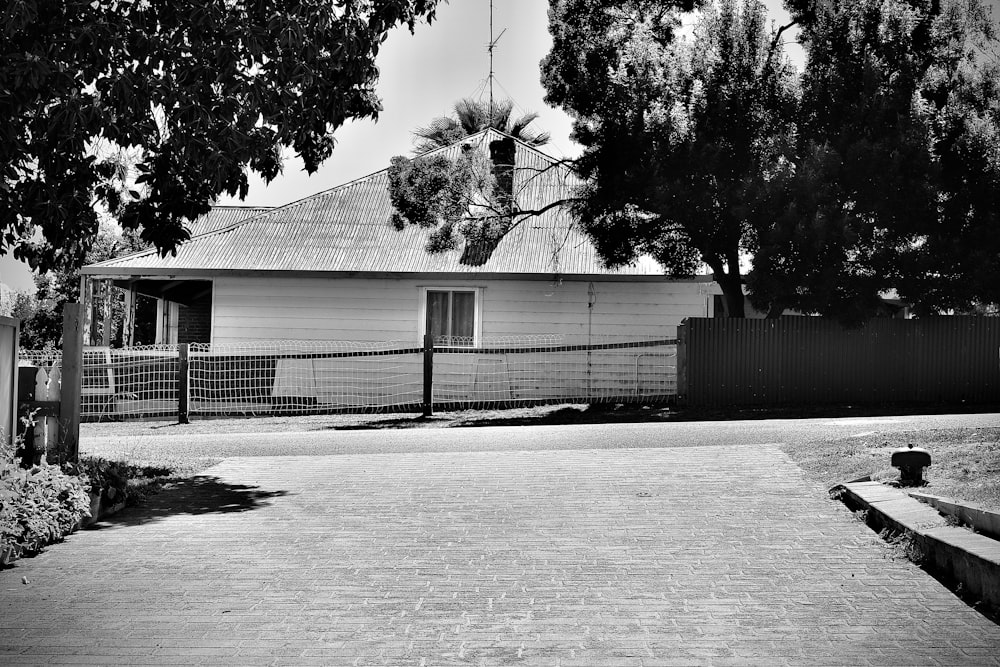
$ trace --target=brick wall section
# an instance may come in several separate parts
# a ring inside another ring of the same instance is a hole
[[[212,311],[211,296],[189,306],[180,305],[178,315],[178,343],[211,343],[211,317]]]

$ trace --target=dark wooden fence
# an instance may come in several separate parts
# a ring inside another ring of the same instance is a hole
[[[773,405],[894,404],[971,404],[1000,403],[1000,317],[944,316],[911,320],[877,318],[858,329],[845,329],[838,322],[819,317],[786,317],[770,320],[739,320],[694,318],[685,320],[678,332],[678,398],[690,406]]]

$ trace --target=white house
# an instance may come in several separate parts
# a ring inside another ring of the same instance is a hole
[[[425,251],[427,230],[409,226],[398,232],[389,222],[391,211],[387,169],[290,204],[270,209],[221,207],[193,227],[194,236],[172,256],[162,257],[152,250],[88,266],[83,269],[84,281],[108,281],[131,292],[159,298],[156,343],[203,342],[215,345],[253,341],[301,340],[378,341],[420,341],[425,332],[462,339],[474,347],[495,338],[532,335],[675,337],[677,325],[686,317],[713,315],[713,296],[720,292],[708,276],[687,280],[666,279],[660,266],[648,256],[620,270],[604,267],[594,246],[562,207],[551,209],[514,227],[482,265],[462,263],[463,247],[436,255]],[[521,209],[536,208],[565,196],[577,182],[571,171],[537,150],[515,140],[514,194]],[[510,137],[488,129],[460,141],[481,146]],[[457,154],[459,144],[442,150]]]

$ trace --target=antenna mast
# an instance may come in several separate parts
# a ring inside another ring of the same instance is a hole
[[[489,90],[489,110],[491,123],[494,107],[493,84],[494,77],[493,58],[494,48],[506,30],[506,27],[494,40],[493,35],[493,0],[490,0],[490,41],[488,45],[489,61],[489,74],[488,78]]]

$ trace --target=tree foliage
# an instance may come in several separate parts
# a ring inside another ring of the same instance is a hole
[[[392,27],[432,17],[437,0],[305,0],[290,3],[283,0],[17,0],[0,9],[0,133],[0,253],[12,252],[38,270],[79,265],[97,232],[100,210],[111,211],[128,230],[142,228],[143,239],[167,254],[187,236],[183,223],[207,212],[219,194],[246,195],[249,169],[271,181],[281,170],[281,147],[291,146],[311,173],[333,152],[333,131],[350,118],[376,117],[381,105],[374,91],[378,72],[373,62],[381,42]]]
[[[401,156],[393,157],[389,171],[390,198],[394,208],[390,221],[398,231],[410,224],[430,230],[425,248],[428,252],[437,253],[455,249],[464,241],[460,263],[479,266],[487,261],[498,244],[514,225],[516,215],[530,216],[517,208],[513,179],[515,149],[513,139],[505,137],[491,141],[488,155],[480,147],[469,144],[460,147],[458,156],[454,158],[440,152],[410,159]]]
[[[515,139],[535,147],[547,144],[550,134],[530,129],[538,114],[513,115],[514,105],[510,100],[488,103],[466,98],[454,104],[454,116],[437,117],[427,126],[414,130],[416,158],[396,156],[389,162],[390,198],[394,208],[390,221],[397,230],[413,225],[429,230],[425,250],[436,253],[456,249],[464,239],[460,263],[478,266],[486,262],[504,236],[513,228],[518,210],[514,183]],[[458,148],[457,158],[439,151],[488,128],[509,136],[491,141],[486,152],[480,145],[470,142]]]
[[[587,183],[573,209],[581,224],[596,243],[600,255],[611,265],[627,264],[640,254],[652,254],[672,276],[693,274],[702,262],[710,267],[723,290],[729,316],[743,316],[740,260],[751,232],[747,209],[757,178],[772,169],[779,149],[794,130],[795,91],[794,72],[767,24],[764,6],[753,0],[727,0],[705,6],[689,39],[675,39],[680,17],[664,3],[554,0],[550,14],[554,48],[541,65],[548,101],[563,107],[574,117],[574,137],[585,149],[575,164]]]
[[[761,307],[790,307],[856,321],[871,315],[879,306],[879,294],[891,289],[926,313],[1000,301],[1000,219],[1000,68],[988,51],[996,46],[994,30],[979,0],[927,2],[915,0],[827,0],[823,2],[789,2],[807,52],[796,135],[780,167],[761,191],[759,230],[749,282],[751,297]]]
[[[762,4],[751,0],[706,2],[691,39],[677,39],[678,18],[667,3],[597,0],[550,0],[553,49],[541,65],[548,99],[574,116],[574,137],[585,149],[576,166],[588,181],[574,210],[607,262],[619,265],[644,252],[656,256],[671,274],[684,274],[700,261],[708,265],[725,293],[728,315],[742,315],[742,261],[753,263],[745,282],[755,307],[777,314],[789,307],[858,323],[883,305],[879,295],[892,290],[927,313],[950,308],[986,308],[1000,300],[1000,130],[1000,76],[994,31],[981,0],[785,0],[806,53],[805,71],[797,76],[781,55],[782,27],[769,32]]]
[[[67,303],[80,302],[80,275],[78,269],[68,268],[33,274],[34,293],[18,292],[15,301],[17,312],[13,315],[21,319],[20,346],[25,349],[36,350],[59,347],[62,336],[62,320],[63,308]],[[101,224],[90,248],[84,258],[86,264],[104,261],[143,250],[149,247],[134,230],[121,231],[113,224],[106,222]],[[123,306],[116,301],[113,318],[119,326],[123,316]]]

